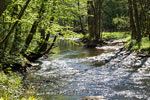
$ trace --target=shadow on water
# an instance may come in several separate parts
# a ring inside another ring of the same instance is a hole
[[[51,56],[47,59],[46,60],[42,60],[43,64],[41,65],[41,69],[29,73],[26,80],[37,87],[38,91],[37,95],[43,98],[43,100],[79,100],[79,98],[86,96],[103,96],[107,98],[106,100],[148,100],[150,96],[150,88],[149,90],[150,85],[149,80],[150,82],[150,73],[148,73],[142,74],[137,71],[139,69],[129,68],[116,68],[112,66],[108,67],[105,67],[105,63],[100,63],[93,60],[86,59],[86,58],[100,55],[104,53],[111,52],[114,50],[91,49],[84,48],[84,46],[83,45],[64,40],[60,40],[57,44],[58,47],[54,49],[55,54]],[[108,61],[111,62],[113,58],[114,60],[119,55],[119,51],[115,56],[110,58]],[[146,59],[142,61],[142,65],[143,64],[145,63],[147,59]],[[104,66],[102,67],[94,67],[96,66]],[[129,55],[125,56],[126,57]],[[121,58],[124,59],[126,58]]]

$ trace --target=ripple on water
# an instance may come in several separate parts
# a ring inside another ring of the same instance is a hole
[[[74,98],[75,97],[79,98],[85,96],[103,96],[109,99],[110,100],[147,100],[150,95],[150,88],[149,90],[150,84],[150,73],[143,68],[137,69],[128,68],[122,67],[116,64],[120,60],[113,60],[109,66],[107,64],[100,67],[97,67],[93,66],[93,62],[98,60],[106,62],[108,62],[108,60],[113,58],[115,54],[113,53],[107,53],[92,57],[82,58],[63,58],[59,56],[58,59],[52,59],[49,61],[43,61],[43,63],[40,70],[32,74],[35,79],[33,80],[38,82],[41,84],[40,86],[38,95],[42,95],[44,96],[61,94],[67,96]],[[124,56],[124,52],[117,56],[122,57],[123,54]],[[69,100],[78,100],[76,99],[66,99]],[[81,53],[77,53],[75,54],[79,54]],[[128,58],[124,59],[125,60]],[[126,62],[129,63],[131,62]],[[49,99],[44,99],[47,100]]]

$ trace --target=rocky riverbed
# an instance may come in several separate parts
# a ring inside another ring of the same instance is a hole
[[[140,57],[139,54],[138,54],[134,52],[127,51],[123,49],[123,43],[125,42],[117,41],[117,44],[116,41],[111,43],[116,45],[105,46],[99,47],[96,48],[99,49],[109,50],[110,49],[115,51],[113,52],[103,53],[103,54],[93,57],[89,57],[86,59],[90,60],[94,60],[96,64],[97,63],[98,64],[99,63],[106,67],[114,66],[115,67],[133,67],[141,69],[143,68],[150,69],[150,57]]]
[[[146,68],[150,67],[150,58],[146,57],[145,58],[139,57],[136,53],[132,53],[128,51],[124,51],[118,50],[117,51],[108,53],[104,53],[98,56],[86,58],[90,60],[95,60],[95,62],[99,63],[103,63],[105,67],[113,66],[118,67],[140,67],[138,68],[142,67],[140,68],[145,67],[143,68],[148,67]]]

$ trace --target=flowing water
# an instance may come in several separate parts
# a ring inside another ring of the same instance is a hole
[[[43,63],[40,69],[36,70],[33,71],[28,74],[27,78],[32,84],[37,86],[38,88],[37,95],[44,98],[44,100],[79,100],[81,97],[86,96],[103,96],[108,100],[150,100],[150,76],[149,72],[145,73],[140,73],[133,68],[129,68],[113,67],[115,66],[109,67],[105,66],[105,64],[96,63],[96,61],[88,59],[88,58],[100,55],[107,52],[114,52],[114,50],[109,49],[105,50],[101,49],[89,49],[82,47],[84,46],[74,44],[70,42],[62,41],[60,41],[58,47],[53,50],[57,53],[48,57],[50,58],[43,60],[41,59]]]

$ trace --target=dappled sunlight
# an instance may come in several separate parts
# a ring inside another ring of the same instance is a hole
[[[48,58],[48,60],[42,61],[41,69],[31,73],[31,75],[29,74],[28,80],[29,80],[34,84],[39,86],[38,89],[38,96],[42,97],[44,96],[45,98],[50,96],[51,94],[52,98],[58,97],[57,96],[57,94],[61,94],[65,99],[66,100],[76,100],[82,98],[80,97],[93,96],[104,96],[104,98],[114,100],[123,98],[128,99],[139,100],[142,98],[148,98],[150,90],[145,88],[150,86],[150,84],[145,85],[143,85],[149,81],[149,77],[150,73],[145,70],[148,70],[148,65],[150,65],[150,61],[149,59],[145,59],[141,60],[133,53],[128,52],[116,49],[118,48],[117,46],[115,50],[114,51],[114,46],[106,46],[102,47],[98,47],[97,50],[103,51],[96,54],[92,56],[88,54],[89,52],[93,53],[93,49],[89,49],[87,53],[86,49],[87,48],[80,48],[76,49],[71,47],[71,51],[70,53],[70,48],[63,48],[64,50],[57,55],[57,54],[53,56]],[[87,56],[83,57],[82,57],[83,52]],[[105,49],[103,48],[108,48],[109,49]],[[52,58],[55,56],[55,59]],[[30,78],[33,77],[35,78]]]
[[[0,0],[0,100],[52,100],[150,100],[150,21],[150,0]]]

